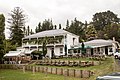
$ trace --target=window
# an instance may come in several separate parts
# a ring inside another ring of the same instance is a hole
[[[78,53],[80,53],[80,50],[78,50]]]
[[[113,52],[112,48],[109,48],[109,52]]]
[[[77,50],[74,50],[74,53],[77,53]]]
[[[67,50],[69,51],[67,52],[71,54],[72,53],[71,50]]]
[[[75,42],[75,38],[73,38],[73,46]]]
[[[60,52],[62,55],[63,51],[63,48],[60,48]]]

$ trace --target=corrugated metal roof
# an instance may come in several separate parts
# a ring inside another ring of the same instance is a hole
[[[90,41],[84,42],[85,46],[90,46],[94,48],[97,47],[101,47],[108,46],[112,45],[113,41],[111,40],[98,39],[94,40],[92,40]],[[74,45],[78,47],[81,46],[82,43],[77,44],[79,45]]]
[[[34,38],[40,37],[51,36],[56,36],[60,35],[71,34],[78,37],[78,36],[67,31],[60,29],[56,29],[54,30],[48,30],[37,33],[24,37],[23,39]]]
[[[9,51],[9,53],[5,54],[4,57],[11,57],[16,56],[20,56],[24,55],[23,52],[19,51]]]

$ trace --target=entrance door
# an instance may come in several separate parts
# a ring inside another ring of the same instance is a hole
[[[54,55],[54,48],[51,48],[51,56],[53,59]]]
[[[93,47],[91,50],[91,55],[93,55]]]
[[[105,54],[108,55],[108,47],[106,45],[105,50]]]

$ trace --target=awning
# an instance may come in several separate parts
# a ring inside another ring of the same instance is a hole
[[[34,51],[36,50],[26,50],[25,49],[24,54],[30,54]]]
[[[82,47],[80,45],[79,47],[75,47],[68,50],[71,50],[80,49],[81,51]],[[86,49],[90,49],[94,47],[90,46],[86,46],[85,44],[84,48]]]
[[[26,55],[22,53],[24,52],[19,51],[9,51],[9,53],[5,54],[4,57],[18,57]]]

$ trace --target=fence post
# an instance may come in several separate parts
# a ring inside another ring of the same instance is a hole
[[[63,75],[63,68],[61,68],[61,75]]]
[[[25,73],[25,65],[23,65],[23,73]]]
[[[31,67],[33,68],[32,71],[33,69],[33,74],[35,74],[35,66]]]
[[[64,75],[64,80],[67,80],[67,76],[68,72],[66,69],[65,72],[66,75]]]
[[[55,74],[57,74],[57,67],[56,70]]]
[[[82,79],[83,77],[83,70],[80,70],[81,76]]]
[[[75,76],[75,69],[73,69],[74,71],[74,78]]]
[[[47,73],[48,67],[46,67],[45,71],[45,75],[47,78]]]
[[[89,71],[89,78],[91,75],[91,71]]]

